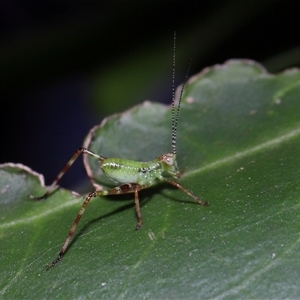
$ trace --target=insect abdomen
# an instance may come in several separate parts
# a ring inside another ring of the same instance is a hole
[[[139,162],[118,158],[108,158],[103,161],[101,161],[99,166],[108,177],[117,182],[122,183],[137,183],[143,185],[150,185],[154,183],[158,176],[157,176],[160,171],[160,163],[155,160],[148,162]]]

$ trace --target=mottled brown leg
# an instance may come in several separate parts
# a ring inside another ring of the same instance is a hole
[[[136,225],[136,229],[140,229],[142,225],[142,217],[140,209],[139,199],[138,194],[138,190],[136,190],[134,191],[135,197],[135,205],[136,211],[138,222]]]
[[[35,200],[42,200],[46,199],[51,192],[56,188],[58,182],[72,165],[77,158],[78,158],[81,153],[85,153],[98,159],[98,160],[102,160],[105,159],[104,157],[100,156],[85,148],[79,148],[73,155],[69,161],[67,163],[62,169],[49,187],[44,195],[37,197],[30,195],[28,196],[31,198]]]
[[[208,202],[207,201],[203,201],[198,197],[196,196],[192,193],[186,189],[178,183],[177,182],[170,179],[165,179],[164,177],[164,180],[176,187],[180,189],[191,197],[198,203],[201,205],[206,206],[208,206]]]
[[[136,184],[125,184],[108,190],[100,191],[95,191],[89,194],[85,199],[72,225],[70,229],[67,237],[58,255],[54,261],[46,266],[47,269],[54,267],[57,263],[61,261],[70,242],[77,226],[85,210],[91,199],[91,198],[101,196],[121,194],[134,193],[135,195],[136,213],[137,211],[138,222],[137,227],[140,228],[142,223],[142,219],[139,204],[138,195],[138,191],[146,187],[142,185]]]

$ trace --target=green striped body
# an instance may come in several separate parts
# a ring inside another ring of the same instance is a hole
[[[176,155],[172,154],[165,154],[158,157],[152,161],[146,162],[139,162],[125,159],[121,158],[106,158],[102,160],[99,160],[99,166],[103,171],[105,175],[114,181],[120,183],[135,183],[146,186],[150,186],[154,184],[159,180],[163,180],[164,176],[171,177],[179,177],[179,174],[176,159]]]

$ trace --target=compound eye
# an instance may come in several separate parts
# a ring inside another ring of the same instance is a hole
[[[173,166],[174,162],[173,158],[169,156],[165,156],[164,160],[165,162],[166,163],[171,166],[172,164]]]

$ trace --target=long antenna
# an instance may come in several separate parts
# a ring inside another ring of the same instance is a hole
[[[193,54],[192,56],[189,63],[188,67],[183,84],[181,89],[178,106],[177,105],[176,119],[175,116],[175,60],[176,40],[176,30],[174,33],[173,55],[173,65],[172,86],[172,152],[175,156],[176,154],[176,147],[177,131],[177,127],[179,116],[181,101],[183,93],[183,91],[189,77],[189,73],[193,57]]]
[[[176,58],[175,54],[176,50],[176,31],[174,31],[173,51],[173,62],[172,81],[172,152],[175,156],[176,154],[176,138],[177,130],[178,114],[178,110],[177,112],[176,123],[175,120],[175,66]]]

